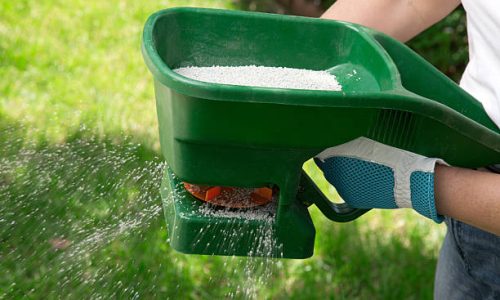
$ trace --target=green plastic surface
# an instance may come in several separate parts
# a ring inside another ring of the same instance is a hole
[[[347,221],[357,217],[365,211],[332,206],[319,192],[313,192],[314,184],[301,176],[303,163],[326,148],[365,136],[383,143],[431,157],[441,157],[453,166],[478,167],[500,162],[500,132],[484,111],[480,103],[403,44],[373,30],[344,22],[269,14],[194,8],[174,8],[155,13],[146,22],[143,38],[143,55],[154,79],[162,153],[177,179],[164,180],[165,190],[177,180],[198,184],[249,187],[257,187],[273,184],[280,189],[275,225],[277,238],[283,250],[282,257],[304,258],[312,255],[314,243],[314,228],[304,204],[316,204],[332,220]],[[210,66],[214,65],[229,66],[256,65],[326,70],[336,75],[344,90],[340,92],[263,88],[206,83],[189,79],[174,73],[172,69],[187,66]],[[233,255],[250,255],[248,245],[225,250],[220,247],[193,246],[200,228],[209,229],[222,234],[229,229],[222,226],[209,226],[217,221],[212,218],[189,214],[186,207],[197,200],[182,192],[166,205],[171,244],[175,249],[187,253]],[[306,193],[296,196],[301,182]],[[305,194],[315,199],[304,199]]]
[[[161,192],[165,216],[167,221],[170,245],[175,249],[184,253],[247,256],[261,256],[299,258],[312,256],[315,233],[314,227],[305,204],[296,201],[283,211],[279,222],[274,221],[231,218],[217,215],[217,208],[212,207],[215,216],[208,217],[204,213],[200,213],[200,209],[209,205],[196,199],[184,189],[181,181],[168,169],[162,182]],[[289,232],[290,227],[295,229],[293,233]]]

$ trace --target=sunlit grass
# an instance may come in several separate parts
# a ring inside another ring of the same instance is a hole
[[[128,298],[134,296],[203,299],[220,298],[232,287],[224,283],[230,280],[244,282],[244,275],[229,279],[223,260],[217,257],[189,256],[176,253],[166,243],[167,235],[161,214],[126,237],[117,235],[79,263],[78,275],[70,271],[53,272],[61,253],[51,248],[50,239],[63,236],[77,244],[79,236],[72,226],[90,231],[94,228],[104,228],[114,224],[110,218],[124,216],[139,203],[134,202],[144,187],[122,179],[148,163],[158,161],[159,148],[152,78],[142,60],[140,49],[141,30],[146,19],[153,11],[177,5],[231,8],[231,1],[32,1],[19,1],[4,1],[0,3],[0,159],[15,161],[27,150],[44,151],[54,156],[61,156],[61,165],[32,161],[20,164],[13,177],[0,177],[0,195],[10,195],[0,200],[6,216],[1,216],[0,243],[0,298],[19,298],[27,295],[32,298],[54,298],[117,297]],[[281,260],[276,266],[272,278],[260,291],[262,297],[277,299],[372,298],[431,298],[435,261],[444,229],[410,211],[372,211],[353,223],[337,224],[329,221],[316,209],[310,208],[317,230],[315,257],[305,260]],[[90,171],[97,161],[105,161],[127,155],[131,158],[131,162],[117,166],[113,173],[101,166],[96,178]],[[72,187],[80,183],[82,178],[86,180],[88,196],[57,185]],[[80,160],[60,151],[77,151]],[[40,181],[40,174],[53,174],[53,179],[42,177],[48,182]],[[307,166],[317,180],[321,177],[318,171]],[[332,192],[324,181],[321,186],[325,192]],[[104,143],[108,146],[89,146],[85,143]],[[42,220],[33,216],[34,211],[46,217]],[[93,278],[99,278],[95,283],[82,283]],[[80,168],[76,174],[69,171],[72,167]],[[18,223],[5,226],[5,220]],[[84,166],[70,166],[79,161]],[[61,280],[66,280],[67,284],[61,287]],[[108,196],[99,199],[100,192]]]
[[[0,5],[0,79],[1,107],[4,113],[16,119],[21,119],[33,128],[43,128],[45,137],[51,140],[59,141],[83,123],[92,127],[94,132],[102,135],[111,133],[115,135],[126,134],[136,136],[157,148],[157,130],[151,76],[143,62],[140,50],[141,34],[144,22],[151,13],[160,9],[179,5],[186,6],[198,5],[213,7],[228,7],[227,1],[98,1],[3,1]]]

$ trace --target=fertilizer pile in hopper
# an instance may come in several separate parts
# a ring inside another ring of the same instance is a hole
[[[335,76],[325,71],[320,71],[280,67],[268,67],[251,65],[249,66],[235,66],[231,67],[227,66],[197,67],[186,67],[175,69],[174,72],[186,77],[200,81],[214,83],[258,87],[314,90],[341,91],[342,88]]]

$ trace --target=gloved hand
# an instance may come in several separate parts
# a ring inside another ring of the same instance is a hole
[[[434,171],[436,163],[447,165],[442,159],[429,158],[410,152],[382,144],[364,137],[361,137],[347,143],[324,150],[315,158],[315,162],[323,172],[325,177],[336,189],[345,202],[350,206],[356,208],[398,208],[409,207],[414,209],[420,214],[433,220],[439,224],[444,218],[436,212],[434,196]]]

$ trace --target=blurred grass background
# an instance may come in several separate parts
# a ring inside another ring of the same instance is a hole
[[[36,1],[0,1],[0,162],[16,164],[15,176],[0,174],[0,299],[34,298],[153,298],[198,299],[221,298],[233,288],[246,282],[245,274],[228,274],[227,259],[217,257],[189,256],[176,253],[169,248],[162,213],[158,214],[128,235],[112,235],[98,248],[85,255],[76,267],[67,268],[60,260],[65,251],[71,251],[80,237],[77,228],[88,231],[106,227],[148,203],[136,194],[141,193],[160,203],[155,174],[147,174],[139,180],[141,170],[147,173],[151,165],[160,163],[152,78],[142,60],[140,49],[142,27],[147,17],[156,10],[176,6],[192,6],[255,10],[306,15],[317,14],[329,5],[329,1],[271,0],[266,1],[242,0],[145,1],[111,0]],[[311,212],[317,229],[315,256],[305,260],[282,260],[274,264],[272,274],[258,290],[258,298],[279,299],[428,299],[432,298],[433,278],[437,255],[445,229],[409,211],[374,211],[349,224],[333,224],[313,208]],[[463,10],[459,9],[410,43],[412,47],[454,80],[458,79],[466,63],[467,53]],[[67,247],[54,247],[54,239],[71,242]],[[84,194],[71,190],[83,185]],[[112,162],[118,157],[126,163]],[[311,165],[308,169],[317,176]]]

